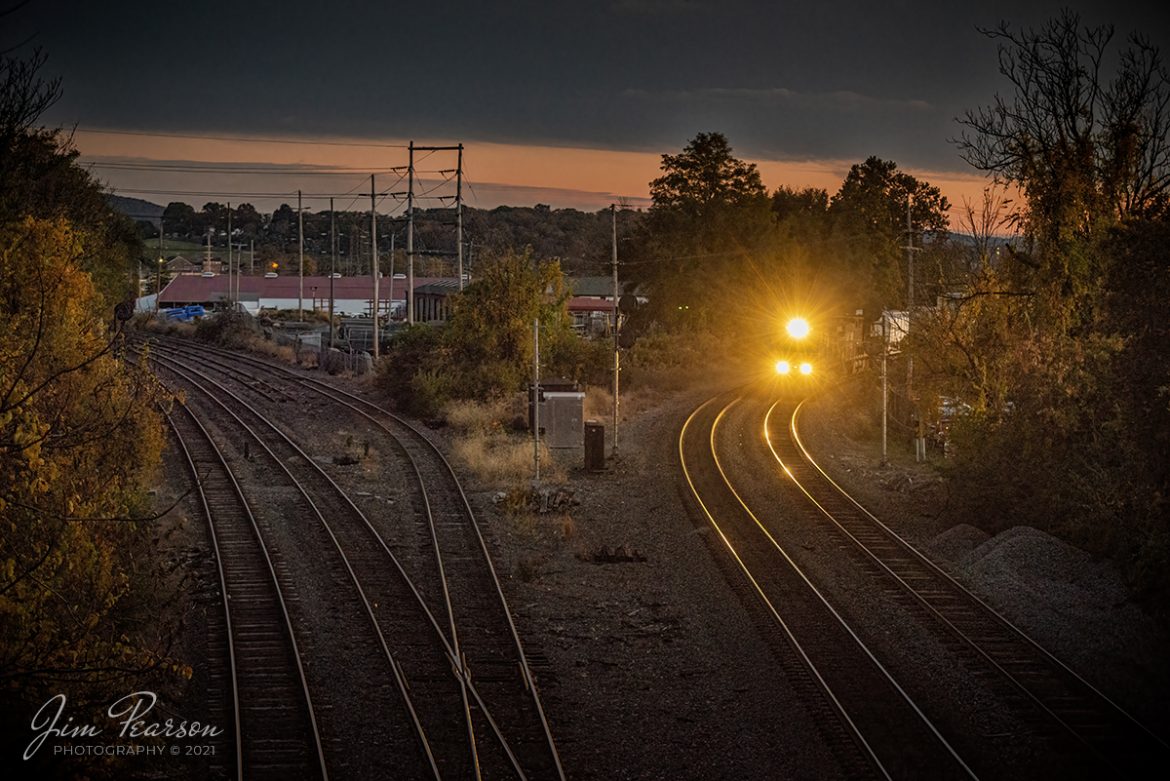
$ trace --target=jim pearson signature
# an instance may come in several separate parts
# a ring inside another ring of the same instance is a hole
[[[194,721],[166,719],[162,721],[148,721],[147,717],[158,702],[158,696],[152,691],[139,691],[127,695],[112,703],[106,712],[107,717],[120,727],[115,736],[120,739],[149,738],[165,737],[178,739],[212,737],[219,735],[222,731],[219,727]],[[24,752],[24,759],[29,761],[48,740],[56,738],[93,738],[105,734],[104,729],[96,724],[75,724],[72,716],[65,715],[67,699],[63,693],[50,698],[33,717],[31,727],[36,734]]]

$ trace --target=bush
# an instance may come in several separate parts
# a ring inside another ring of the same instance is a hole
[[[397,407],[404,411],[411,411],[415,392],[414,379],[417,374],[427,370],[438,371],[442,366],[443,355],[441,331],[425,326],[413,326],[400,331],[392,337],[386,354],[377,367],[377,382]],[[429,383],[434,391],[436,376],[428,380],[420,380],[420,386],[425,390]]]
[[[450,400],[451,377],[439,369],[423,369],[410,378],[410,394],[405,400],[404,410],[420,418],[439,418],[444,405]]]
[[[195,339],[230,349],[246,349],[260,331],[252,316],[244,312],[222,312],[211,316],[200,319],[195,326]]]

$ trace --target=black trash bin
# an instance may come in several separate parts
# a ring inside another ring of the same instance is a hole
[[[585,470],[590,471],[601,471],[605,469],[605,425],[593,419],[584,423]]]

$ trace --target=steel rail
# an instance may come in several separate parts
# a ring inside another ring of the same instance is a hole
[[[710,524],[784,635],[787,641],[811,675],[837,717],[870,763],[888,781],[892,778],[872,748],[826,681],[817,667],[741,556],[700,494],[687,463],[685,441],[688,428],[703,409],[720,397],[717,395],[707,400],[693,411],[684,422],[678,438],[678,453],[684,477],[696,501]]]
[[[309,719],[310,728],[322,778],[328,780],[328,774],[324,753],[302,657],[293,631],[291,619],[273,562],[237,478],[208,431],[190,409],[183,403],[182,409],[197,428],[214,456],[247,518],[259,550],[263,556],[273,593],[279,606],[282,622],[296,665],[297,674]],[[242,781],[244,777],[244,753],[236,642],[224,556],[215,526],[215,521],[205,489],[204,481],[200,476],[191,450],[170,413],[163,411],[194,479],[207,524],[216,562],[226,626],[236,743],[236,778]]]
[[[492,733],[518,777],[526,778],[525,772],[492,712],[473,681],[470,672],[460,661],[422,595],[400,562],[368,519],[343,490],[294,442],[282,431],[239,397],[198,370],[191,370],[217,386],[256,416],[262,420],[325,479],[361,521],[366,529],[392,563],[404,584],[409,588],[415,601],[424,614],[440,643],[444,646],[447,658],[456,679],[469,692],[489,726]],[[206,351],[241,360],[238,354],[201,347],[196,352]],[[272,368],[266,362],[258,361],[260,365]],[[170,345],[159,345],[165,352]],[[179,352],[174,347],[170,347],[172,354]],[[471,715],[465,711],[464,717],[469,720]]]
[[[410,688],[399,665],[390,649],[375,612],[356,574],[350,561],[332,528],[301,482],[273,452],[263,438],[225,403],[182,368],[179,362],[154,354],[154,358],[165,364],[170,364],[168,368],[233,418],[269,456],[280,468],[301,494],[320,522],[333,542],[378,637],[379,642],[387,659],[421,748],[434,778],[441,778],[437,763],[411,697]],[[229,390],[197,370],[191,371],[221,390],[278,434],[299,451],[297,447],[265,417]],[[310,464],[316,466],[302,451],[301,456]]]
[[[934,593],[914,584],[909,576],[925,570],[933,580],[928,584],[937,588],[940,584],[980,612],[1011,640],[1023,644],[1038,656],[1041,667],[1050,668],[1049,678],[1063,679],[1073,687],[1069,692],[1091,707],[1094,699],[1107,710],[1106,721],[1121,721],[1163,751],[1167,749],[1166,743],[1113,701],[976,595],[870,512],[829,476],[807,449],[799,435],[798,417],[805,405],[802,400],[793,411],[787,428],[798,457],[811,466],[830,488],[832,495],[846,500],[871,529],[875,529],[920,571],[895,572],[897,564],[859,536],[867,529],[861,528],[850,529],[839,511],[834,512],[824,505],[827,499],[814,496],[815,487],[795,474],[796,464],[786,464],[772,438],[770,420],[780,401],[773,404],[765,415],[765,437],[772,455],[787,476],[819,511],[830,522],[884,573],[894,581],[943,626],[1007,680],[1034,705],[1114,772],[1125,772],[1115,759],[1046,700],[1037,686],[1031,686],[1005,666],[1006,660],[997,659],[995,652],[987,650],[988,637],[981,641],[956,623],[955,606],[939,598],[948,594]]]
[[[737,502],[772,546],[784,559],[830,613],[909,706],[915,714],[971,779],[976,779],[976,775],[966,762],[950,744],[936,726],[862,640],[799,566],[782,547],[779,542],[748,505],[734,486],[719,458],[715,440],[716,430],[728,411],[741,399],[737,398],[721,410],[712,424],[710,434],[711,455],[721,478]]]
[[[442,565],[427,488],[416,458],[406,446],[400,434],[366,410],[389,419],[403,428],[411,439],[423,445],[425,450],[433,455],[458,496],[458,502],[474,536],[501,608],[517,658],[517,663],[525,689],[531,698],[558,779],[565,779],[564,769],[517,630],[484,537],[466,494],[448,459],[435,444],[407,420],[357,395],[315,379],[305,377],[284,367],[254,357],[202,345],[194,349],[200,353],[208,352],[232,360],[244,362],[283,376],[295,383],[346,407],[370,421],[394,440],[410,463],[423,499],[440,569]],[[464,666],[465,661],[459,656],[458,668],[470,682],[472,672]],[[159,345],[165,349],[191,349],[188,345],[177,347],[173,339]],[[498,732],[499,728],[492,719],[484,704],[472,687],[478,703]],[[447,608],[451,609],[447,591],[446,575],[442,576]],[[386,548],[387,555],[394,555]]]

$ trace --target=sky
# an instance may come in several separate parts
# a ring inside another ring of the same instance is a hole
[[[95,174],[120,194],[165,202],[247,201],[268,209],[301,188],[311,209],[327,209],[327,194],[358,205],[373,172],[384,208],[401,208],[406,145],[464,145],[465,202],[472,206],[535,205],[600,209],[615,201],[644,206],[663,153],[676,153],[699,132],[723,132],[738,156],[756,163],[768,188],[816,186],[835,192],[851,165],[875,154],[942,188],[954,204],[977,197],[986,180],[958,156],[956,116],[990,102],[1007,84],[997,70],[996,44],[978,31],[1005,21],[1015,27],[1037,26],[1069,7],[1089,25],[1113,24],[1118,45],[1136,30],[1170,53],[1170,29],[1153,3],[949,1],[624,0],[414,3],[286,0],[280,3],[227,2],[171,3],[32,0],[1,20],[0,49],[41,47],[49,57],[44,75],[62,78],[63,97],[42,120],[48,125],[75,128],[75,144]],[[422,207],[450,204],[454,152],[415,153]]]

